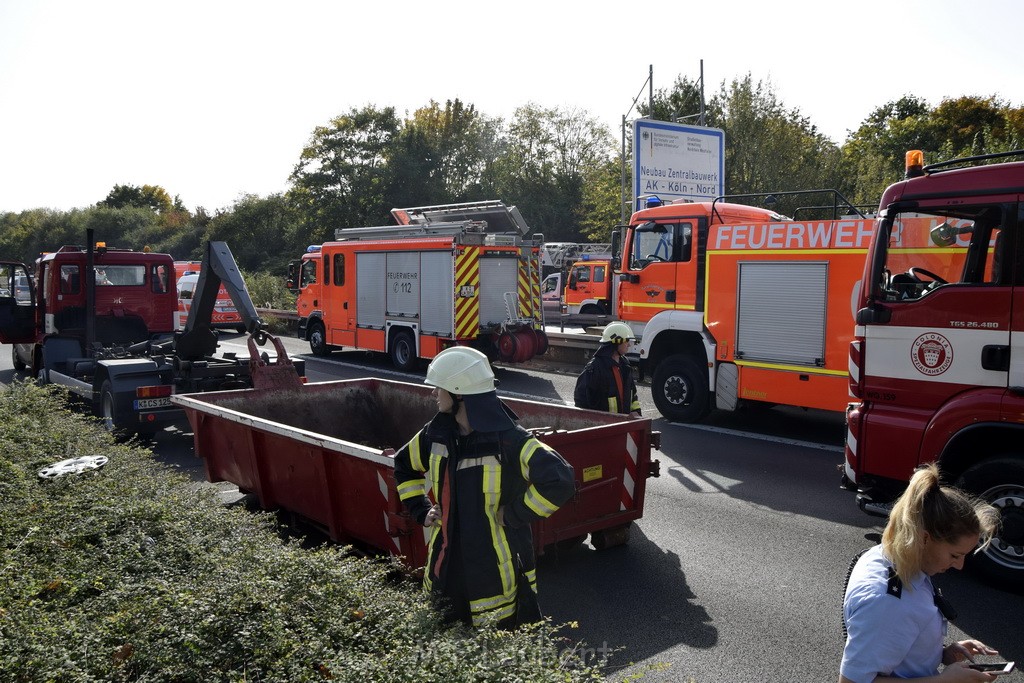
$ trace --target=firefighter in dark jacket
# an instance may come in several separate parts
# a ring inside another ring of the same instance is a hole
[[[461,345],[444,350],[431,361],[425,382],[433,386],[438,412],[395,456],[395,474],[399,496],[415,520],[431,529],[423,587],[444,602],[448,617],[478,626],[491,621],[504,628],[541,619],[536,593],[536,579],[531,522],[548,517],[575,493],[573,469],[563,458],[513,422],[516,417],[497,397],[493,372],[485,354]]]
[[[641,417],[641,408],[631,367],[625,356],[631,340],[636,338],[629,326],[623,322],[611,322],[603,329],[601,344],[578,378],[574,393],[575,407],[629,415],[632,419]]]

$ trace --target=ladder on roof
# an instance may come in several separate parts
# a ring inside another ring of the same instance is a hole
[[[484,234],[482,224],[470,221],[429,224],[413,224],[401,225],[335,229],[335,240],[391,239],[415,237],[455,237],[470,233]]]

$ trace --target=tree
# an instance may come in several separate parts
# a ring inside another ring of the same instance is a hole
[[[660,89],[655,92],[653,99],[653,112],[647,103],[638,103],[638,110],[642,116],[658,120],[675,122],[684,121],[689,124],[698,125],[702,98],[700,85],[698,81],[693,81],[686,77],[679,75],[670,89]],[[709,107],[705,107],[705,125],[712,127],[717,127],[717,113]]]
[[[575,241],[581,238],[579,206],[582,200],[585,175],[611,158],[614,148],[614,140],[606,127],[580,110],[546,109],[530,104],[516,110],[513,120],[504,134],[499,156],[488,171],[486,186],[492,188],[497,196],[519,207],[531,228],[553,241]]]
[[[796,109],[787,108],[778,98],[771,83],[764,81],[753,82],[750,73],[727,84],[723,81],[719,91],[705,107],[706,126],[721,129],[725,132],[725,194],[737,195],[830,188],[836,189],[845,194],[852,187],[842,169],[842,159],[839,148],[818,130]],[[697,125],[698,120],[693,116],[701,111],[701,95],[699,83],[679,76],[671,89],[658,91],[653,99],[653,108],[642,103],[638,108],[642,114],[651,114],[658,120],[675,121],[683,117],[688,124]],[[781,198],[775,209],[784,212],[791,212],[798,206],[833,201],[821,194]],[[751,196],[736,199],[742,203],[760,204],[764,197]]]
[[[727,86],[723,83],[719,92],[713,99],[716,123],[725,131],[726,148],[725,157],[726,193],[734,195],[829,188],[847,193],[847,181],[841,172],[839,149],[796,109],[788,109],[778,99],[770,82],[759,81],[755,84],[748,74]],[[790,213],[798,206],[820,200],[813,197],[782,198],[777,210]],[[758,203],[759,199],[753,196],[748,203]]]
[[[389,154],[389,164],[392,172],[389,198],[391,206],[409,206],[454,203],[482,199],[482,178],[500,126],[500,122],[480,115],[473,105],[467,105],[456,99],[447,101],[443,109],[433,100],[404,121],[401,132]]]
[[[144,185],[140,187],[132,185],[115,185],[105,199],[97,203],[97,206],[112,208],[120,208],[131,207],[148,208],[157,213],[162,214],[169,212],[175,209],[183,210],[180,199],[176,197],[174,203],[164,188],[154,185]]]
[[[578,212],[580,229],[587,240],[598,242],[609,242],[612,230],[621,220],[621,157],[617,156],[589,169],[584,175],[583,191]]]
[[[307,224],[311,241],[333,238],[335,228],[380,224],[387,215],[386,198],[391,176],[388,157],[401,125],[392,106],[381,109],[368,105],[332,119],[329,125],[315,128],[311,138],[301,152],[300,159],[290,176],[292,186],[288,195],[299,209]]]
[[[282,275],[286,272],[288,261],[299,258],[308,243],[306,235],[300,228],[299,215],[286,197],[279,193],[265,198],[254,195],[245,195],[236,202],[232,211],[219,214],[210,220],[202,240],[224,240],[230,248],[237,264],[241,269],[252,272],[269,272]]]

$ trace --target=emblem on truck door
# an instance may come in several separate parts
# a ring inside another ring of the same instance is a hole
[[[923,374],[930,376],[936,376],[945,372],[951,365],[953,358],[953,351],[952,346],[948,339],[939,333],[930,332],[918,336],[913,343],[911,351],[911,359],[916,369]]]

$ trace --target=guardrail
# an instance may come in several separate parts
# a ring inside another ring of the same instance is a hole
[[[557,316],[550,316],[553,318],[559,318],[557,324],[545,317],[545,325],[558,324],[561,332],[565,331],[566,326],[581,326],[585,328],[596,327],[603,327],[617,318],[607,314],[561,314]]]

